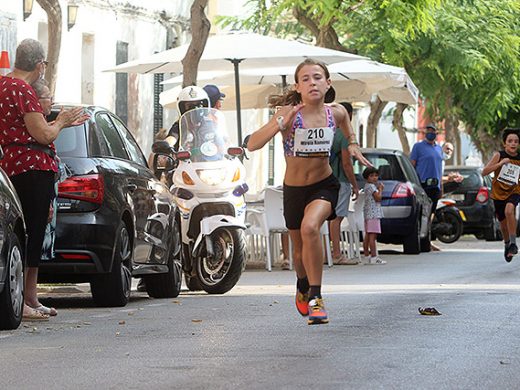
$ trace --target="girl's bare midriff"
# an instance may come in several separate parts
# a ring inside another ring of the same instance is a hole
[[[329,163],[329,157],[297,157],[285,156],[286,164],[286,168],[284,180],[284,184],[291,186],[305,186],[314,184],[330,176],[332,173]]]

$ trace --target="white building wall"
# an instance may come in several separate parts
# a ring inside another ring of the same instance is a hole
[[[92,103],[106,108],[115,112],[115,74],[102,71],[116,66],[116,41],[128,42],[128,60],[134,60],[166,49],[166,30],[158,21],[160,12],[166,12],[174,19],[184,23],[188,20],[191,1],[159,0],[86,0],[80,1],[76,24],[71,30],[67,31],[67,0],[60,0],[63,21],[61,46],[55,97],[57,102],[82,103],[82,82],[85,74],[92,74],[92,80],[87,80],[93,89]],[[128,126],[147,155],[153,139],[153,75],[145,75],[129,74],[128,79]],[[46,49],[47,43],[47,16],[44,10],[34,1],[32,13],[24,22],[22,12],[22,2],[2,0],[2,8],[0,15],[16,15],[16,45],[25,38],[39,39]],[[82,58],[84,34],[90,34],[94,42],[92,50],[94,57],[92,66]],[[9,54],[13,66],[15,53],[12,48]],[[187,38],[184,34],[179,39],[181,44]]]

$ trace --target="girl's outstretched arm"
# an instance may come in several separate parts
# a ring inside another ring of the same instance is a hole
[[[296,113],[304,104],[299,104],[295,106],[285,106],[278,110],[269,121],[269,122],[253,133],[248,136],[247,145],[247,149],[250,151],[254,151],[260,149],[275,136],[278,131],[282,131],[282,133],[290,126]]]
[[[333,110],[335,120],[337,125],[342,131],[346,139],[349,141],[348,150],[351,155],[360,161],[360,163],[364,165],[369,167],[373,166],[362,154],[355,134],[352,128],[349,116],[346,110],[342,105],[336,104],[332,104],[331,107]]]

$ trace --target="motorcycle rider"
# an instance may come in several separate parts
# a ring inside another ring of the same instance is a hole
[[[180,116],[181,116],[186,112],[192,109],[202,107],[210,108],[210,98],[204,89],[196,86],[188,86],[180,91],[177,101],[177,105]],[[165,140],[176,150],[178,150],[180,138],[179,135],[179,119],[171,127]]]

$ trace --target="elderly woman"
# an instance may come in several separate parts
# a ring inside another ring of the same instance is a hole
[[[54,248],[55,235],[56,217],[57,202],[58,184],[58,179],[55,182],[53,195],[51,201],[51,206],[50,206],[48,223],[46,226],[44,240],[42,246],[42,253],[41,260],[50,260],[55,257]],[[44,79],[40,79],[31,85],[35,91],[42,108],[43,113],[46,117],[50,115],[54,100],[47,83]],[[53,315],[58,312],[54,309],[50,307],[50,314]]]
[[[25,274],[25,303],[22,316],[27,320],[47,320],[50,315],[57,315],[56,311],[42,305],[38,300],[37,291],[38,268],[42,250],[42,244],[49,214],[49,209],[54,190],[54,178],[58,169],[55,157],[53,142],[64,127],[82,123],[87,119],[80,108],[62,111],[51,125],[47,123],[39,100],[31,84],[43,77],[47,63],[42,45],[37,40],[25,39],[19,45],[16,52],[15,67],[11,73],[0,79],[0,143],[6,156],[0,161],[0,166],[10,178],[16,190],[21,202],[27,230],[27,247],[26,256],[27,266]]]

